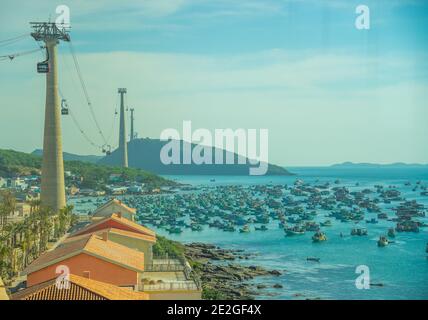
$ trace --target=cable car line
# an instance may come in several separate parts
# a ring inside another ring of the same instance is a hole
[[[90,144],[94,147],[98,148],[102,151],[102,146],[97,145],[96,143],[91,140],[84,130],[83,130],[74,114],[67,104],[66,105],[66,100],[60,88],[58,88],[58,90],[62,100],[61,103],[61,110],[62,115],[70,115],[73,121],[73,122],[79,131],[85,139]],[[68,113],[67,114],[63,113],[64,108],[66,108]],[[65,103],[66,107],[64,105]]]
[[[0,61],[9,60],[11,61],[17,57],[27,55],[40,51],[44,49],[44,47],[42,47],[40,48],[31,50],[15,53],[5,55],[1,55],[0,57]]]
[[[29,32],[28,34],[24,34],[16,37],[3,40],[0,40],[0,47],[3,47],[20,41],[25,39],[26,37],[30,36]]]
[[[69,45],[70,51],[72,55],[74,63],[79,79],[83,91],[88,105],[89,106],[92,118],[93,119],[98,130],[98,132],[102,138],[105,145],[107,145],[108,144],[106,139],[96,118],[90,98],[87,90],[86,85],[83,79],[79,64],[71,41],[70,40]]]

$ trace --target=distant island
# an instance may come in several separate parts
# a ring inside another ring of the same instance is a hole
[[[418,164],[414,163],[410,164],[398,162],[396,163],[385,164],[367,163],[359,163],[347,162],[343,162],[343,163],[331,165],[330,167],[337,168],[349,169],[356,168],[398,168],[403,167],[407,168],[411,167],[422,168],[427,168],[428,170],[428,164]]]
[[[186,164],[166,165],[161,162],[160,157],[160,152],[163,146],[169,142],[156,139],[144,138],[146,139],[134,139],[128,143],[128,162],[130,167],[143,169],[157,174],[170,175],[249,175],[249,169],[251,166],[248,159],[245,159],[245,164],[237,164],[237,160],[234,164]],[[112,154],[104,157],[97,163],[111,165],[120,165],[120,154],[116,149]],[[293,174],[280,166],[269,164],[268,167],[267,175],[275,175],[288,176]],[[213,159],[215,153],[218,149],[212,146],[212,151]],[[236,161],[240,156],[235,153],[233,156]],[[189,142],[180,141],[181,147]],[[226,155],[231,153],[224,150],[220,150]],[[191,145],[192,151],[196,144]]]
[[[103,156],[91,155],[81,155],[65,152],[63,152],[63,157],[64,161],[79,161],[83,162],[96,163],[101,159],[103,158]],[[40,158],[43,154],[43,150],[41,149],[35,149],[31,154],[36,156],[40,156]]]

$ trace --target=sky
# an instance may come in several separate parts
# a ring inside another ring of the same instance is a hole
[[[29,21],[54,21],[58,15],[55,11],[58,4],[70,7],[71,38],[96,117],[106,138],[113,147],[117,147],[119,119],[114,115],[119,103],[117,88],[127,87],[126,104],[135,109],[135,129],[139,137],[159,138],[163,129],[175,128],[181,132],[183,121],[191,120],[193,129],[269,129],[269,162],[286,166],[309,166],[328,165],[345,161],[383,163],[401,162],[412,163],[428,163],[428,2],[421,0],[226,0],[33,1],[2,1],[0,15],[0,56],[35,49],[38,44],[29,36],[6,46],[1,41],[31,32]],[[45,90],[44,75],[36,73],[36,63],[45,59],[43,51],[0,62],[0,148],[30,152],[42,146]],[[58,48],[60,89],[67,101],[78,125],[69,117],[62,117],[64,151],[82,154],[100,154],[100,149],[90,144],[79,131],[79,126],[96,145],[103,144],[86,102],[74,67],[69,44],[61,43]],[[365,4],[370,10],[370,30],[360,30],[355,27],[356,6]]]

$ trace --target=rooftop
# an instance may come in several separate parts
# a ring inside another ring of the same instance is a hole
[[[58,246],[55,250],[46,252],[33,262],[24,270],[24,274],[29,274],[42,269],[59,262],[82,253],[87,254],[134,271],[140,272],[144,272],[144,253],[130,249],[124,246],[108,240],[103,240],[103,238],[95,234],[89,234],[75,241],[65,242]]]
[[[69,277],[69,288],[59,288],[56,284],[56,279],[50,280],[15,293],[12,297],[13,300],[149,300],[149,295],[145,293],[133,291],[110,284],[70,274]]]
[[[70,237],[72,237],[83,234],[92,232],[91,230],[100,225],[110,220],[111,220],[127,227],[137,233],[153,237],[157,237],[154,231],[137,223],[125,218],[121,214],[113,213],[110,217],[106,217],[96,221],[73,233]]]

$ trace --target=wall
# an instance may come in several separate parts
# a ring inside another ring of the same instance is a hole
[[[144,240],[132,238],[116,234],[109,232],[108,236],[109,240],[127,247],[144,253],[144,260],[145,258],[144,264],[147,265],[153,264],[152,263],[153,256],[152,251],[152,243],[149,242]]]
[[[119,286],[132,286],[138,284],[138,276],[137,272],[125,268],[86,254],[82,253],[80,254],[45,268],[27,275],[27,287],[55,278],[58,276],[55,272],[57,266],[64,265],[70,269],[70,273],[80,276],[84,276],[84,271],[90,271],[90,278],[94,280],[110,283]]]

